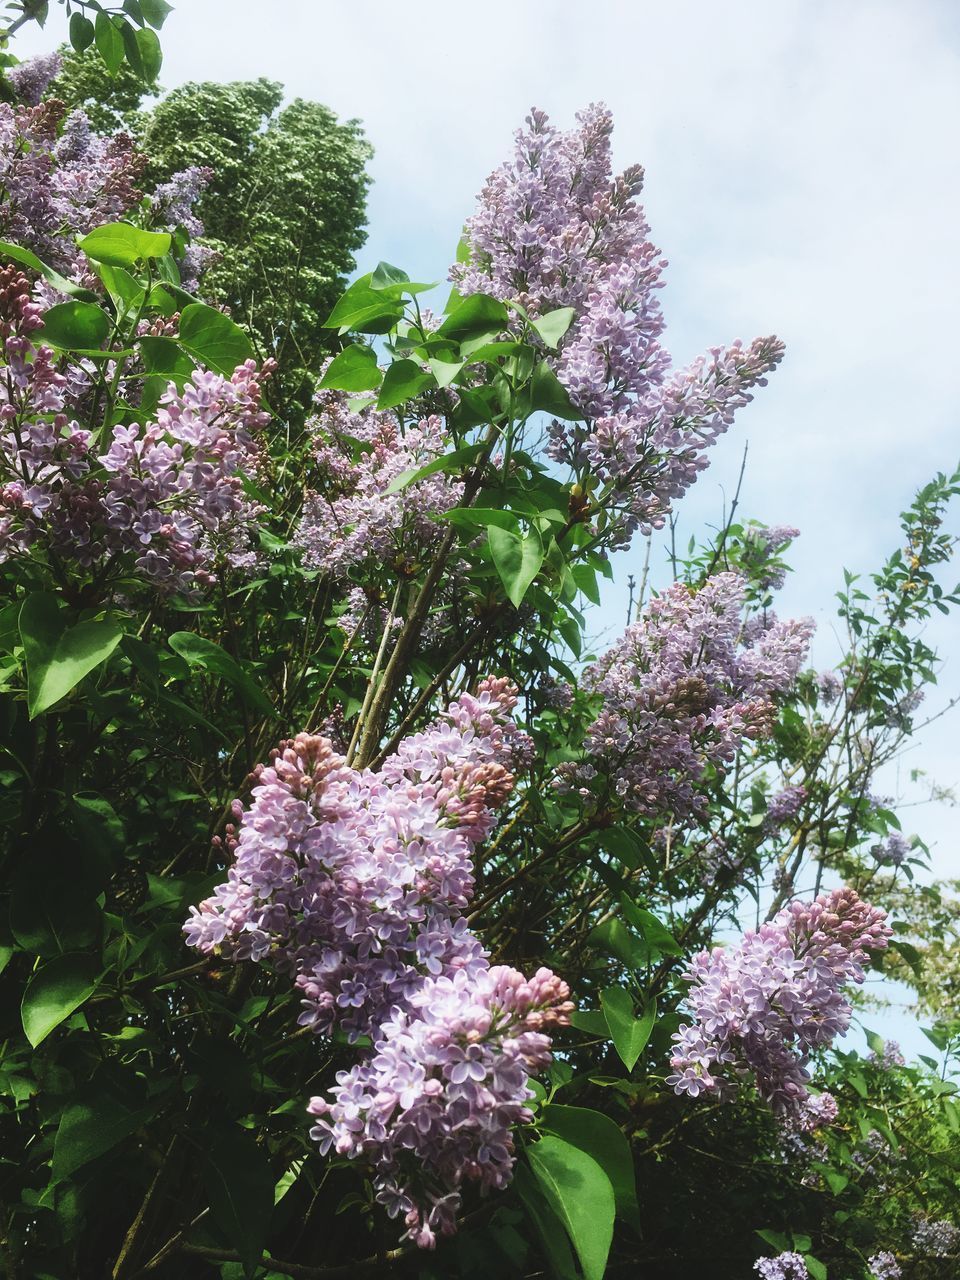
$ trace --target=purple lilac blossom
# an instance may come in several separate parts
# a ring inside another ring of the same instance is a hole
[[[790,526],[759,526],[748,527],[744,537],[745,560],[762,590],[780,589],[784,584],[786,571],[782,565],[775,563],[777,556],[800,534],[799,530]]]
[[[386,564],[403,571],[427,555],[443,535],[443,525],[431,518],[458,504],[463,484],[439,472],[393,493],[386,492],[391,482],[403,473],[426,465],[445,452],[449,442],[441,418],[434,416],[404,428],[394,414],[367,409],[353,413],[344,393],[324,390],[317,394],[318,414],[310,424],[317,442],[317,482],[306,497],[301,521],[293,541],[304,549],[304,564],[341,579],[358,566],[381,568]],[[362,442],[361,452],[356,456],[357,441]]]
[[[772,831],[790,823],[797,815],[807,798],[807,789],[801,784],[786,787],[771,798],[768,804],[765,823],[766,829]]]
[[[189,943],[204,952],[271,963],[292,977],[304,1000],[300,1023],[322,1033],[339,1026],[353,1039],[369,1034],[374,1046],[352,1070],[340,1072],[330,1098],[312,1098],[313,1134],[323,1149],[373,1162],[378,1198],[393,1216],[403,1214],[410,1238],[423,1248],[454,1229],[461,1182],[475,1179],[484,1187],[506,1186],[513,1167],[512,1125],[530,1120],[528,1077],[549,1062],[550,1042],[543,1030],[569,1020],[568,987],[545,968],[528,980],[512,969],[493,966],[462,916],[473,891],[472,855],[513,786],[511,767],[529,756],[529,741],[511,718],[517,691],[508,681],[487,678],[474,695],[464,693],[429,729],[406,738],[378,772],[352,770],[326,739],[303,734],[281,747],[270,766],[258,768],[250,807],[235,806],[241,827],[227,835],[234,857],[226,882],[192,912],[184,928]]]
[[[204,231],[203,223],[195,212],[195,207],[212,179],[214,171],[207,167],[192,166],[173,174],[168,182],[158,185],[150,197],[153,218],[159,226],[172,230],[180,227],[188,233],[189,241],[178,263],[181,276],[181,286],[190,293],[196,291],[201,275],[218,255],[215,249],[198,242]]]
[[[188,592],[211,583],[219,561],[240,569],[252,563],[251,535],[258,509],[244,494],[242,476],[255,470],[259,454],[258,437],[269,418],[260,408],[260,374],[251,360],[237,368],[232,377],[198,369],[180,392],[171,382],[150,422],[115,426],[110,446],[98,456],[92,435],[72,417],[71,386],[56,367],[54,353],[42,344],[43,312],[31,296],[31,282],[14,268],[0,270],[0,336],[8,374],[0,390],[0,562],[34,548],[54,554],[67,565],[105,578],[131,572],[165,592]]]
[[[879,1252],[868,1259],[868,1266],[871,1277],[875,1280],[901,1280],[902,1271],[896,1257],[892,1252],[884,1250]]]
[[[875,861],[882,865],[900,866],[911,852],[911,841],[899,832],[893,832],[883,841],[872,846],[870,852]]]
[[[888,1071],[896,1067],[901,1067],[905,1065],[905,1059],[898,1041],[890,1039],[884,1041],[882,1053],[878,1054],[874,1052],[869,1053],[869,1060],[877,1065],[883,1070]]]
[[[826,703],[832,703],[837,701],[843,693],[843,681],[838,673],[828,670],[817,674],[817,683],[819,695],[822,701]]]
[[[7,77],[21,105],[31,107],[38,106],[49,85],[61,71],[63,63],[59,53],[55,52],[28,59],[7,70]]]
[[[767,628],[745,628],[742,619],[746,586],[739,574],[723,573],[710,578],[698,592],[679,582],[651,601],[640,620],[628,627],[620,641],[584,673],[583,687],[602,698],[602,709],[588,731],[585,762],[560,766],[555,783],[560,790],[578,789],[585,800],[610,787],[623,805],[635,812],[683,818],[701,813],[707,802],[698,785],[710,767],[722,772],[745,739],[767,736],[772,728],[775,698],[790,687],[806,655],[814,624],[809,619],[783,624],[773,619]]]
[[[760,1258],[754,1264],[754,1269],[763,1280],[810,1280],[809,1273],[802,1256],[795,1252],[784,1252],[773,1258]]]
[[[76,110],[63,122],[64,105],[53,99],[36,107],[14,107],[0,102],[0,237],[27,247],[65,275],[92,288],[100,285],[74,241],[97,225],[116,220],[133,208],[142,197],[137,185],[145,164],[127,133],[118,133],[105,139],[94,134],[84,113]]]
[[[960,1251],[960,1229],[946,1219],[936,1220],[925,1219],[919,1222],[914,1229],[913,1242],[916,1249],[921,1255],[931,1257],[945,1257]]]
[[[752,1077],[762,1097],[780,1117],[795,1122],[810,1110],[807,1065],[812,1052],[827,1046],[848,1028],[852,1009],[843,989],[847,983],[864,981],[863,965],[870,950],[884,950],[892,933],[883,910],[869,906],[849,887],[822,894],[812,903],[793,902],[757,931],[747,931],[738,947],[719,947],[694,955],[684,975],[690,986],[685,1002],[694,1019],[674,1034],[673,1074],[667,1079],[677,1093],[712,1093],[726,1099],[737,1092],[728,1076],[743,1079]]]
[[[452,265],[449,276],[462,295],[481,293],[520,302],[533,317],[566,306],[576,313],[554,360],[557,374],[586,418],[584,424],[552,423],[551,453],[578,470],[590,466],[609,488],[620,545],[627,545],[634,530],[661,527],[674,500],[683,494],[707,464],[704,454],[783,356],[783,344],[774,337],[712,349],[683,371],[674,371],[660,340],[664,325],[657,296],[665,263],[650,239],[648,225],[638,199],[643,183],[643,168],[635,165],[616,178],[611,169],[612,116],[601,104],[577,113],[577,127],[566,133],[556,130],[542,111],[534,109],[517,135],[514,156],[487,178],[476,213],[466,224],[467,261]]]

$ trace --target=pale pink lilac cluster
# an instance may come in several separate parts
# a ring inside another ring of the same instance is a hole
[[[197,369],[181,392],[171,383],[150,422],[115,426],[108,449],[99,454],[93,434],[78,424],[71,386],[50,349],[42,345],[43,312],[31,296],[31,281],[13,268],[0,269],[0,332],[7,375],[0,386],[0,562],[33,549],[43,551],[61,565],[96,577],[101,586],[122,575],[137,577],[166,592],[188,592],[211,583],[219,562],[242,569],[252,563],[251,539],[258,510],[244,492],[243,477],[256,469],[260,448],[258,437],[269,418],[260,406],[262,372],[249,360],[229,377]]]
[[[809,1272],[802,1255],[793,1251],[786,1251],[772,1258],[766,1257],[758,1259],[754,1264],[754,1269],[763,1280],[810,1280]]]
[[[823,893],[812,902],[793,902],[759,930],[747,932],[737,947],[718,947],[692,957],[684,976],[690,985],[685,1002],[694,1020],[674,1033],[673,1073],[668,1080],[678,1094],[730,1096],[736,1091],[730,1077],[753,1080],[762,1098],[783,1118],[795,1122],[811,1111],[807,1066],[812,1053],[846,1032],[852,1009],[843,989],[850,983],[862,983],[867,953],[884,949],[892,932],[881,909],[869,906],[850,888]]]
[[[871,1052],[868,1056],[868,1060],[880,1067],[885,1072],[905,1065],[905,1059],[899,1043],[895,1040],[889,1039],[884,1041],[881,1053]]]
[[[902,1270],[894,1254],[884,1249],[868,1259],[868,1267],[872,1280],[901,1280]]]
[[[395,414],[367,408],[354,412],[342,392],[322,391],[317,396],[319,412],[310,424],[317,440],[315,485],[307,494],[294,542],[303,548],[305,565],[340,579],[359,566],[409,571],[427,556],[443,535],[443,525],[432,518],[457,505],[463,492],[461,483],[439,472],[388,494],[389,485],[405,472],[416,471],[445,453],[449,442],[442,420],[434,416],[404,427]]]
[[[601,104],[578,112],[577,127],[566,133],[553,128],[544,112],[534,109],[517,135],[514,156],[491,175],[480,195],[478,210],[465,226],[469,259],[451,266],[450,277],[462,294],[482,293],[519,302],[534,317],[560,307],[573,307],[575,315],[555,358],[556,372],[587,421],[581,425],[553,423],[551,453],[579,470],[589,466],[611,487],[621,542],[625,545],[634,529],[660,527],[673,503],[707,464],[704,454],[783,356],[783,344],[774,337],[712,349],[683,371],[674,371],[660,340],[664,324],[658,296],[665,264],[650,238],[648,225],[638,199],[644,176],[639,165],[613,177],[611,163],[612,116]]]
[[[368,1160],[375,1168],[378,1197],[392,1215],[403,1214],[410,1237],[425,1248],[453,1229],[463,1180],[497,1188],[508,1182],[513,1164],[511,1126],[530,1119],[528,1077],[549,1062],[550,1044],[544,1030],[569,1019],[568,987],[545,968],[530,979],[504,967],[494,967],[462,916],[473,892],[472,855],[513,786],[513,769],[529,760],[530,742],[511,717],[517,691],[508,681],[487,678],[474,695],[463,693],[431,727],[406,738],[378,771],[352,769],[326,739],[302,733],[257,772],[250,807],[235,806],[240,827],[228,835],[234,858],[227,879],[184,925],[188,942],[202,951],[270,963],[290,976],[304,999],[300,1023],[319,1032],[345,1030],[352,1040],[369,1035],[373,1047],[353,1070],[340,1072],[330,1097],[311,1100],[315,1136],[324,1149]]]
[[[582,687],[602,698],[602,708],[588,731],[585,761],[560,766],[556,783],[560,790],[577,789],[584,798],[606,800],[611,791],[621,804],[636,812],[682,819],[701,813],[708,801],[700,784],[710,768],[722,773],[744,740],[768,735],[772,728],[775,699],[790,688],[807,653],[813,625],[809,619],[758,627],[744,625],[745,582],[739,575],[724,572],[709,579],[698,591],[678,582],[650,602],[640,620],[628,627],[621,640],[584,674]]]

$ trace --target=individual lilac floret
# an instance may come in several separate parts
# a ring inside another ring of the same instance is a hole
[[[810,1280],[809,1272],[802,1256],[795,1252],[784,1252],[773,1258],[760,1258],[754,1264],[754,1269],[763,1280]]]
[[[936,1220],[925,1219],[918,1223],[913,1234],[913,1244],[920,1255],[931,1257],[945,1257],[960,1252],[960,1229],[946,1219]]]
[[[752,1079],[764,1100],[784,1119],[804,1128],[803,1117],[824,1104],[810,1104],[807,1066],[811,1052],[827,1046],[848,1028],[852,1009],[843,989],[849,982],[863,982],[863,965],[870,951],[884,949],[892,933],[883,910],[871,907],[846,887],[822,894],[812,903],[793,902],[757,931],[746,932],[739,946],[701,952],[690,961],[685,976],[690,986],[685,1002],[695,1021],[674,1033],[673,1074],[667,1079],[677,1093],[733,1096],[736,1091],[730,1078]]]
[[[550,1063],[550,1038],[543,1032],[570,1020],[567,986],[545,968],[528,980],[515,970],[500,966],[422,980],[407,1002],[383,1023],[368,1060],[339,1074],[330,1099],[313,1097],[308,1110],[318,1119],[311,1133],[325,1151],[372,1162],[378,1199],[393,1217],[403,1215],[409,1236],[421,1247],[433,1247],[437,1235],[454,1232],[462,1183],[474,1180],[483,1190],[500,1189],[510,1181],[514,1163],[513,1126],[531,1121],[529,1077]]]
[[[882,865],[900,866],[911,852],[912,846],[910,840],[898,832],[893,832],[883,841],[872,846],[870,852],[874,859]]]
[[[439,472],[391,493],[386,491],[399,475],[421,468],[444,453],[450,442],[441,419],[433,416],[403,428],[395,414],[367,409],[353,413],[344,394],[323,390],[317,395],[319,414],[310,422],[317,444],[317,482],[307,494],[301,520],[293,541],[304,549],[304,564],[341,579],[360,566],[382,570],[384,565],[403,572],[429,554],[443,536],[443,525],[433,518],[459,503],[463,484]]]
[[[20,103],[24,106],[35,107],[39,105],[43,96],[50,84],[61,71],[63,63],[59,53],[55,52],[28,59],[7,70],[7,77]]]
[[[674,371],[660,340],[664,325],[657,295],[664,265],[638,200],[644,176],[639,165],[613,177],[611,163],[612,116],[601,104],[577,113],[577,127],[566,133],[556,130],[542,111],[534,109],[517,135],[514,156],[489,177],[466,229],[468,260],[451,266],[450,277],[462,294],[484,293],[520,302],[533,317],[564,306],[575,311],[554,362],[558,375],[586,419],[582,425],[554,422],[551,431],[551,453],[579,470],[589,465],[606,485],[617,515],[616,532],[624,546],[635,529],[660,527],[672,505],[707,464],[704,454],[783,356],[783,345],[774,337],[712,350],[681,372]]]
[[[584,673],[583,687],[603,699],[600,712],[588,731],[585,762],[560,766],[556,786],[606,803],[610,790],[626,808],[649,815],[671,815],[677,820],[702,812],[708,800],[699,784],[710,768],[721,772],[732,760],[744,739],[766,737],[772,729],[775,698],[790,688],[806,655],[814,624],[809,619],[783,624],[770,617],[768,627],[743,627],[745,582],[738,574],[724,573],[710,578],[698,592],[679,582],[650,602],[642,618],[628,628],[619,642]]]
[[[902,1271],[894,1254],[889,1251],[881,1251],[868,1259],[868,1266],[871,1277],[875,1280],[901,1280]]]

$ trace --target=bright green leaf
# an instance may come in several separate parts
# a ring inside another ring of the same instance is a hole
[[[79,248],[93,261],[126,268],[148,259],[160,258],[170,252],[172,240],[169,233],[151,232],[143,230],[125,222],[116,222],[97,227],[78,241]]]
[[[84,52],[95,39],[95,30],[93,22],[82,13],[76,11],[70,15],[69,34],[70,42],[74,50],[80,53]]]
[[[544,553],[539,534],[534,531],[523,537],[491,523],[487,528],[488,543],[493,561],[510,601],[518,608],[530,586],[536,577],[543,563]]]
[[[101,11],[97,13],[95,24],[95,42],[97,50],[110,75],[116,75],[123,61],[124,51],[123,41],[118,24],[106,13]]]
[[[601,1167],[609,1179],[613,1189],[618,1213],[625,1217],[634,1217],[638,1209],[634,1163],[629,1142],[620,1128],[609,1116],[591,1109],[559,1105],[552,1102],[543,1110],[541,1124],[543,1128],[590,1155]]]
[[[159,40],[154,31],[145,28],[134,33],[144,78],[150,83],[154,82],[158,77],[162,64],[162,50]]]
[[[192,303],[181,312],[178,338],[183,348],[201,363],[223,374],[232,374],[237,366],[253,356],[253,347],[248,337],[237,324],[221,312],[203,303]]]
[[[400,491],[408,486],[438,472],[458,474],[470,463],[477,459],[484,447],[483,445],[470,445],[435,459],[422,467],[404,472],[394,478],[384,491],[387,495]]]
[[[546,345],[552,349],[556,349],[561,339],[570,327],[575,315],[575,309],[571,307],[564,307],[552,311],[532,322],[532,326]]]
[[[68,280],[39,259],[32,251],[9,242],[0,241],[0,254],[28,267],[40,274],[60,292],[87,301],[97,302],[97,295],[90,290],[83,288]]]
[[[95,992],[99,970],[97,961],[90,954],[72,953],[54,958],[33,974],[24,992],[21,1009],[22,1024],[28,1041],[35,1048],[59,1025]]]
[[[656,1014],[655,1005],[651,1004],[645,1012],[644,1017],[639,1020],[635,1017],[633,1000],[624,988],[615,987],[606,989],[601,995],[601,1003],[614,1045],[628,1071],[632,1071],[651,1034]]]
[[[434,382],[432,375],[423,371],[418,363],[411,360],[399,360],[389,365],[385,373],[377,404],[377,409],[383,411],[397,406],[412,398]]]
[[[562,1139],[549,1134],[528,1149],[529,1163],[546,1200],[565,1226],[584,1273],[585,1280],[603,1280],[612,1237],[615,1212],[615,1196],[609,1177],[593,1157]]]
[[[145,21],[157,30],[161,29],[166,18],[173,8],[166,0],[140,0],[140,7]]]
[[[437,336],[459,342],[482,337],[486,335],[494,336],[507,328],[509,317],[506,307],[497,300],[482,294],[473,294],[458,304],[437,330]]]
[[[377,362],[376,354],[372,348],[358,343],[347,347],[332,360],[321,380],[320,387],[354,392],[379,388],[383,376]]]

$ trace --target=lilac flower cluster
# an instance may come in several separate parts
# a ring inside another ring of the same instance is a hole
[[[960,1229],[946,1219],[937,1220],[923,1219],[916,1225],[913,1235],[913,1244],[920,1255],[931,1257],[945,1257],[960,1252]]]
[[[590,466],[609,485],[624,546],[635,528],[660,527],[670,507],[707,464],[703,455],[782,357],[783,344],[773,337],[711,350],[685,370],[671,373],[669,356],[659,341],[664,325],[657,296],[665,263],[649,237],[649,228],[638,200],[644,173],[638,165],[612,177],[610,149],[612,117],[604,106],[594,105],[577,114],[578,127],[564,134],[551,126],[544,112],[534,109],[517,135],[514,157],[489,177],[466,231],[469,260],[451,266],[450,277],[462,294],[482,293],[519,301],[533,317],[558,307],[572,307],[576,315],[561,344],[555,370],[587,420],[584,425],[552,424],[552,455],[578,469]]]
[[[777,556],[801,533],[798,529],[788,526],[761,526],[749,526],[744,537],[744,561],[761,590],[774,590],[783,586],[786,575],[785,567],[777,562]]]
[[[101,582],[131,571],[162,590],[186,592],[210,583],[218,559],[238,568],[251,563],[250,536],[257,510],[244,493],[242,476],[256,467],[259,450],[257,436],[269,418],[260,408],[260,378],[252,360],[239,367],[231,378],[198,369],[181,392],[171,383],[150,423],[114,426],[110,447],[98,457],[92,435],[71,416],[71,385],[57,368],[52,350],[36,343],[44,327],[41,308],[31,299],[31,281],[13,268],[0,269],[0,333],[7,376],[0,387],[0,562],[37,547],[64,564],[97,574]]]
[[[801,784],[786,787],[771,798],[768,804],[765,823],[765,827],[771,831],[775,830],[792,822],[799,812],[807,798],[807,788]]]
[[[885,1250],[879,1252],[868,1259],[868,1266],[871,1277],[875,1280],[901,1280],[902,1271],[894,1254]]]
[[[910,840],[899,832],[892,832],[884,840],[873,845],[870,850],[872,856],[880,865],[900,866],[911,852],[912,848]]]
[[[827,670],[817,674],[817,682],[819,697],[826,703],[834,703],[841,697],[844,688],[842,678],[834,671]]]
[[[583,686],[602,698],[602,709],[588,731],[585,763],[560,766],[557,783],[560,790],[578,789],[584,798],[605,794],[610,786],[621,803],[635,812],[685,818],[702,812],[707,800],[698,786],[710,768],[723,771],[744,739],[765,736],[772,726],[775,697],[789,689],[805,657],[814,626],[809,619],[783,624],[772,618],[768,628],[744,627],[742,617],[745,595],[745,580],[730,572],[710,578],[698,592],[679,582],[650,602],[640,620],[628,627],[621,640],[584,674]]]
[[[438,472],[390,494],[386,490],[399,475],[426,465],[445,452],[449,441],[440,418],[433,416],[404,429],[394,414],[369,408],[354,413],[342,392],[321,391],[317,397],[319,413],[311,423],[317,442],[317,482],[306,498],[301,522],[293,538],[304,550],[304,564],[341,579],[357,566],[389,567],[404,573],[425,557],[442,537],[443,527],[432,518],[458,504],[463,485]]]
[[[884,1042],[882,1053],[878,1054],[872,1051],[869,1055],[869,1059],[883,1070],[888,1071],[896,1067],[901,1067],[905,1065],[905,1059],[900,1046],[896,1040],[889,1039]]]
[[[204,230],[203,224],[195,211],[195,207],[212,179],[213,169],[191,165],[187,169],[174,173],[168,182],[157,185],[150,198],[152,218],[159,226],[170,229],[182,228],[190,238],[178,262],[182,287],[189,292],[197,289],[202,274],[218,256],[216,250],[199,242]]]
[[[226,882],[193,912],[184,929],[189,943],[207,954],[224,952],[235,959],[265,960],[290,975],[304,999],[300,1023],[322,1033],[340,1027],[352,1038],[369,1035],[373,1048],[355,1068],[340,1073],[330,1098],[310,1101],[322,1149],[367,1159],[375,1165],[378,1197],[392,1215],[403,1214],[410,1237],[423,1247],[454,1229],[461,1182],[469,1178],[488,1188],[506,1185],[513,1165],[511,1126],[529,1119],[527,1078],[549,1061],[550,1043],[543,1030],[568,1019],[567,986],[543,968],[529,981],[512,969],[492,967],[462,914],[473,892],[472,852],[513,787],[512,767],[529,755],[529,741],[511,718],[517,691],[505,680],[486,679],[476,695],[464,694],[429,729],[406,738],[378,772],[352,770],[325,739],[301,733],[258,770],[250,807],[235,806],[241,825],[228,836],[234,857]]]
[[[14,107],[0,102],[0,238],[26,246],[61,273],[89,285],[97,284],[74,240],[102,223],[116,220],[136,205],[141,197],[138,185],[146,160],[136,152],[132,139],[122,132],[105,139],[94,135],[84,114],[77,110],[63,122],[64,104],[51,99],[35,107]]]
[[[782,1253],[773,1258],[764,1257],[757,1260],[754,1264],[754,1269],[763,1280],[810,1280],[809,1273],[803,1258],[800,1254],[791,1251]]]
[[[60,53],[54,52],[28,59],[9,69],[6,74],[17,100],[23,105],[30,107],[38,106],[49,85],[60,73],[63,63]]]
[[[758,930],[747,932],[737,948],[718,947],[693,956],[684,975],[691,986],[685,1001],[695,1020],[676,1031],[670,1083],[677,1093],[733,1095],[733,1084],[718,1073],[729,1070],[739,1078],[752,1076],[761,1095],[781,1117],[795,1122],[810,1112],[807,1065],[811,1052],[828,1045],[848,1027],[852,1009],[843,991],[845,984],[864,981],[863,965],[869,951],[884,949],[892,932],[881,909],[870,907],[850,888],[826,892],[811,903],[794,902]]]

